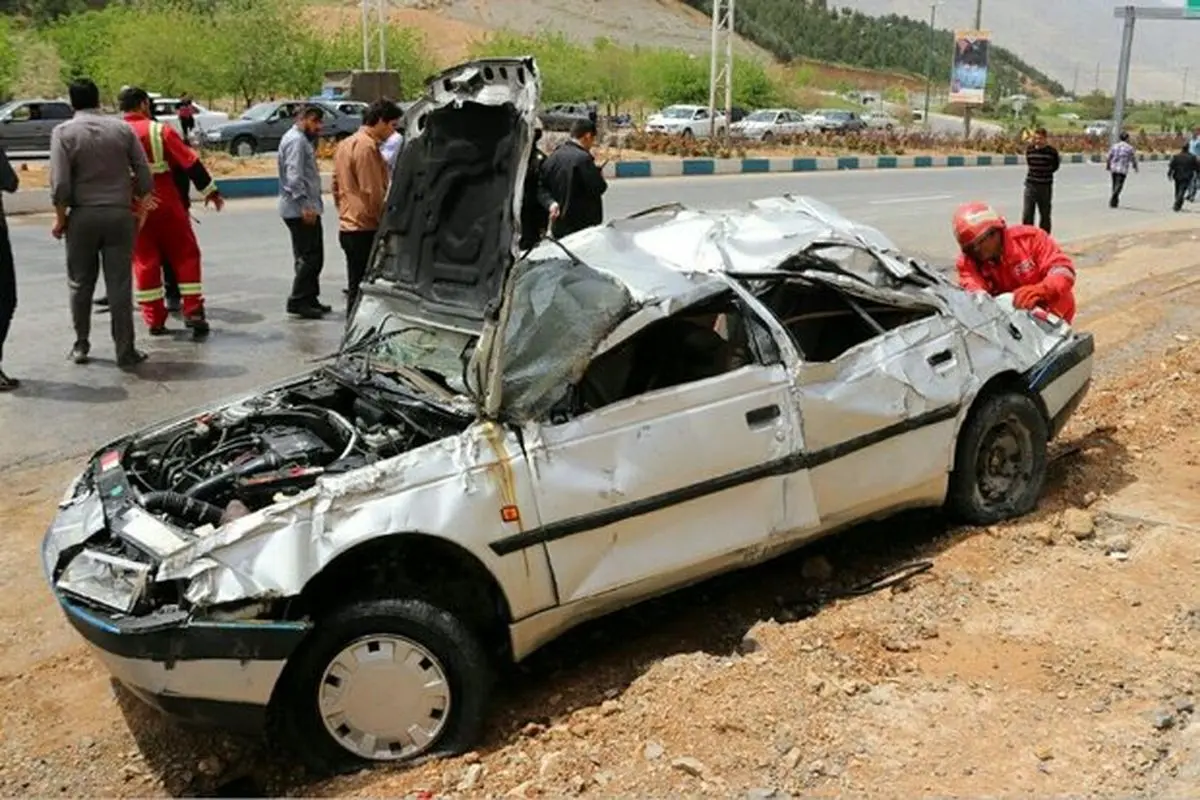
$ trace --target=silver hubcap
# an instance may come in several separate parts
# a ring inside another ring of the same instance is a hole
[[[248,142],[239,142],[236,148],[238,156],[247,157],[253,155],[253,148]]]
[[[330,661],[319,685],[318,709],[327,731],[345,749],[364,759],[375,760],[397,760],[415,756],[430,747],[442,733],[449,716],[451,696],[448,680],[442,665],[428,650],[403,636],[385,634],[361,638],[349,644]]]

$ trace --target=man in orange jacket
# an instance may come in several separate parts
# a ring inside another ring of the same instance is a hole
[[[1076,306],[1073,291],[1076,276],[1073,263],[1046,231],[1031,225],[1009,225],[992,207],[984,203],[974,202],[959,206],[953,217],[954,233],[962,251],[957,262],[959,284],[969,291],[987,292],[992,295],[1012,293],[1014,307],[1052,313],[1070,323],[1075,318]]]
[[[201,279],[201,255],[188,210],[182,199],[176,176],[184,173],[205,199],[205,203],[220,211],[225,203],[214,182],[197,155],[173,128],[157,122],[152,118],[149,94],[137,87],[129,87],[121,93],[119,101],[125,120],[133,127],[147,155],[154,180],[155,205],[138,231],[133,256],[135,295],[151,335],[165,335],[168,314],[164,301],[162,264],[165,257],[170,262],[178,281],[185,323],[195,338],[202,338],[210,332],[205,313]]]

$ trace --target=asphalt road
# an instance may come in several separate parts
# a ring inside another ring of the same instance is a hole
[[[323,321],[294,321],[284,315],[284,301],[290,285],[291,261],[286,230],[276,215],[272,199],[231,202],[222,215],[201,211],[198,231],[205,258],[205,286],[214,332],[207,343],[195,344],[181,331],[176,338],[149,339],[138,321],[140,342],[152,357],[135,376],[122,373],[113,365],[107,314],[93,316],[93,364],[80,367],[64,360],[73,338],[68,311],[63,245],[52,240],[46,216],[10,220],[21,302],[6,348],[5,370],[25,382],[19,393],[0,397],[0,469],[23,463],[42,463],[89,451],[131,429],[305,369],[309,360],[336,350],[342,324],[341,313]],[[1011,168],[907,170],[613,181],[605,202],[609,216],[620,216],[658,204],[680,201],[699,207],[725,207],[788,192],[813,195],[861,221],[881,228],[906,250],[947,263],[955,254],[948,221],[955,204],[971,199],[988,199],[1010,216],[1020,213],[1022,170]],[[1107,209],[1107,174],[1097,165],[1064,166],[1055,198],[1055,234],[1064,241],[1140,229],[1169,217],[1169,189],[1163,165],[1153,165],[1130,180],[1123,209]],[[325,301],[339,307],[345,272],[332,215],[326,215]]]

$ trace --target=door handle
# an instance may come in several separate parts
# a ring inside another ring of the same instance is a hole
[[[931,367],[937,367],[952,361],[954,356],[951,350],[947,349],[932,354],[927,357],[927,361]]]
[[[778,418],[781,413],[780,407],[775,404],[770,405],[758,408],[746,412],[745,416],[747,424],[750,428],[756,428],[771,422]]]

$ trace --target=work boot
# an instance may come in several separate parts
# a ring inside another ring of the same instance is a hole
[[[8,376],[0,369],[0,393],[13,391],[20,387],[20,381]]]
[[[185,325],[192,331],[193,339],[198,340],[202,339],[208,336],[211,330],[209,324],[203,314],[199,314],[185,319]]]
[[[315,320],[323,319],[327,312],[319,305],[301,306],[293,306],[289,305],[286,312],[290,315],[304,319]]]
[[[78,365],[83,365],[89,363],[90,359],[90,344],[85,341],[81,341],[74,344],[68,356],[68,360],[72,361]]]

